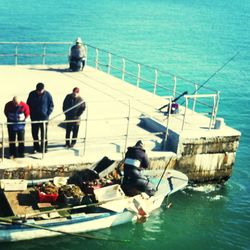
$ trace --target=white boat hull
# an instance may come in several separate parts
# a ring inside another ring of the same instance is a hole
[[[135,199],[147,214],[149,214],[154,210],[160,207],[165,197],[170,194],[184,188],[187,185],[188,181],[187,177],[182,173],[172,170],[171,173],[173,177],[171,184],[164,178],[164,179],[159,186],[159,190],[157,191],[155,196],[149,197],[142,195],[138,195],[134,197],[126,197],[121,200],[111,201],[104,204],[103,207],[105,208],[109,207],[110,212],[96,213],[84,214],[86,213],[75,214],[71,216],[71,219],[65,218],[35,221],[30,219],[26,223],[37,226],[43,227],[48,229],[33,228],[23,225],[18,225],[0,222],[0,242],[5,242],[27,240],[38,238],[51,237],[61,235],[64,233],[85,233],[111,227],[129,222],[135,221],[138,216],[138,207],[135,206]],[[157,181],[158,184],[159,179]]]

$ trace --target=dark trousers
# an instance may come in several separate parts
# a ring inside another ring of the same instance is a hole
[[[76,144],[79,128],[79,122],[68,122],[70,123],[66,123],[66,144],[67,146],[74,145]],[[70,137],[72,131],[72,139],[70,142]]]
[[[124,176],[122,186],[121,186],[126,195],[131,196],[135,195],[139,193],[144,192],[150,196],[154,195],[155,191],[154,187],[147,177],[143,176],[138,168],[134,166],[125,164],[124,167]]]
[[[44,148],[44,152],[48,151],[47,150],[48,140],[47,142],[47,137],[48,123],[46,122],[44,127],[44,123],[35,123],[31,125],[32,132],[32,136],[34,141],[33,143],[35,152],[36,151],[43,151],[43,146]],[[40,141],[39,138],[39,130],[40,132]],[[40,143],[42,144],[39,144]]]
[[[18,152],[19,156],[23,156],[24,154],[25,147],[24,145],[24,141],[25,133],[24,129],[20,131],[13,131],[13,129],[9,127],[8,127],[9,145],[9,152],[10,156],[14,156],[15,157],[17,156],[16,147],[16,137],[18,140]]]
[[[85,65],[85,59],[79,58],[71,58],[70,61],[70,69],[73,71],[78,71],[83,70],[83,69]]]

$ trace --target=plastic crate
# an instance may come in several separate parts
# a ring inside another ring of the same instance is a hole
[[[1,183],[1,189],[2,189],[6,191],[22,191],[27,190],[27,184],[28,184],[27,180],[19,179],[3,179],[0,181]]]
[[[63,195],[65,205],[80,205],[82,202],[82,198],[83,200],[84,195],[77,197],[69,196],[71,197],[69,197],[64,194]]]
[[[56,201],[58,198],[58,194],[47,194],[38,190],[38,199],[40,203],[51,203],[56,202]]]
[[[99,202],[111,200],[124,197],[125,195],[123,191],[120,186],[121,185],[116,184],[114,185],[112,185],[104,187],[98,189],[94,189],[94,192],[96,200],[100,201]]]

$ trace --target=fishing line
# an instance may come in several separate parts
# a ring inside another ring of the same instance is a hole
[[[230,58],[218,69],[205,81],[200,85],[199,86],[192,94],[192,95],[194,94],[200,89],[209,81],[219,72],[229,63],[233,60],[234,60],[235,57],[239,55],[238,54],[241,52],[239,51],[238,51]],[[184,101],[180,104],[182,105],[185,101]]]

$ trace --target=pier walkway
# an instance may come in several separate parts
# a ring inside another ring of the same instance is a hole
[[[38,82],[44,82],[46,90],[50,92],[53,98],[55,107],[50,119],[48,133],[48,152],[44,154],[32,154],[32,140],[29,119],[26,126],[26,143],[27,151],[25,158],[7,159],[8,145],[6,125],[1,130],[4,147],[4,156],[0,165],[1,169],[32,166],[64,166],[72,164],[92,163],[99,160],[105,155],[113,159],[121,160],[127,147],[134,145],[137,140],[143,139],[147,151],[150,157],[155,156],[163,151],[171,151],[179,154],[184,149],[178,146],[181,140],[191,141],[210,138],[240,136],[239,132],[221,123],[223,129],[214,129],[215,121],[208,117],[181,106],[179,113],[167,116],[157,109],[170,101],[168,99],[158,96],[130,84],[122,80],[91,67],[87,66],[80,72],[69,72],[66,65],[38,65],[18,66],[0,66],[0,78],[2,79],[0,105],[3,109],[0,113],[0,122],[5,123],[6,119],[3,113],[5,103],[11,100],[13,96],[17,95],[26,102],[29,92],[33,90]],[[62,125],[64,118],[62,111],[62,104],[66,94],[71,93],[74,87],[79,87],[81,96],[86,100],[87,108],[83,115],[76,147],[71,149],[65,149],[65,131]]]

